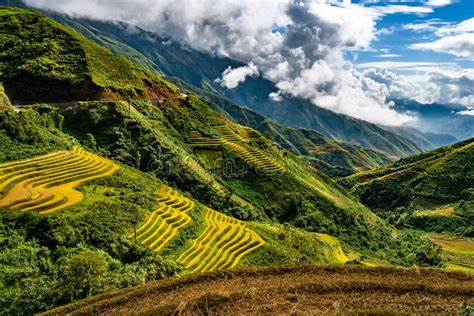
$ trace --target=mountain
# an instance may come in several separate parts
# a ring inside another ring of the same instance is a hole
[[[474,136],[474,116],[470,115],[463,115],[463,111],[465,111],[466,107],[458,105],[446,104],[436,104],[438,103],[424,105],[413,100],[395,99],[394,101],[396,109],[401,112],[408,112],[417,114],[419,120],[417,123],[417,128],[427,133],[448,134],[453,135],[459,139],[466,139]]]
[[[314,167],[326,174],[333,177],[346,176],[361,171],[386,165],[395,160],[397,158],[380,151],[373,150],[359,146],[333,140],[313,130],[308,129],[287,127],[246,108],[242,107],[219,95],[209,91],[203,90],[191,85],[187,84],[182,80],[168,76],[169,80],[177,85],[183,90],[198,95],[217,111],[233,119],[240,124],[249,126],[259,131],[266,137],[272,140],[297,155],[306,159]]]
[[[414,128],[406,127],[389,127],[385,126],[384,128],[398,135],[411,140],[417,143],[417,145],[425,151],[436,148],[456,143],[458,139],[451,135],[447,134],[443,134],[439,133],[437,134],[430,132],[423,132]]]
[[[115,54],[40,13],[0,6],[0,80],[5,88],[5,93],[15,105],[15,111],[0,111],[0,298],[0,314],[32,314],[96,294],[192,272],[204,272],[243,266],[275,265],[287,263],[336,264],[346,263],[439,266],[444,262],[425,236],[418,232],[398,231],[351,196],[345,189],[292,153],[248,126],[241,125],[218,113],[202,99],[121,56]]]
[[[406,158],[386,167],[348,177],[342,182],[360,197],[361,201],[373,209],[381,209],[378,214],[384,217],[391,216],[393,220],[430,231],[441,233],[449,232],[461,236],[474,237],[474,233],[472,224],[474,219],[474,155],[474,139],[472,138],[455,144]]]
[[[286,98],[280,102],[275,102],[268,98],[269,93],[274,92],[275,88],[272,83],[262,78],[250,78],[245,82],[235,89],[229,90],[222,87],[215,81],[227,67],[238,67],[242,64],[227,58],[222,58],[193,50],[133,26],[120,22],[113,23],[83,19],[73,19],[59,15],[51,14],[55,19],[73,28],[116,53],[125,56],[149,69],[153,69],[171,77],[177,77],[196,87],[213,92],[243,106],[253,110],[263,116],[271,118],[283,125],[314,130],[333,140],[341,141],[371,149],[385,152],[390,155],[400,157],[420,152],[424,149],[417,146],[418,140],[414,135],[411,140],[399,136],[376,125],[344,115],[335,113],[315,106],[309,102],[300,99]]]

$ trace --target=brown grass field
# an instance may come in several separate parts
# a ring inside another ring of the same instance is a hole
[[[270,314],[319,315],[331,314],[348,315],[399,315],[403,314],[432,315],[468,315],[467,310],[474,305],[474,276],[458,272],[451,272],[433,269],[406,269],[390,267],[378,267],[370,268],[352,265],[330,266],[307,266],[284,266],[261,268],[248,268],[208,273],[195,274],[171,280],[152,282],[145,285],[97,296],[49,311],[43,315],[236,315],[266,315]]]

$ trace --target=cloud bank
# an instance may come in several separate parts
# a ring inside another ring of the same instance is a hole
[[[354,68],[352,64],[343,58],[343,52],[368,49],[377,36],[376,21],[386,14],[398,13],[423,15],[434,11],[431,6],[410,6],[404,5],[370,6],[366,7],[345,2],[338,5],[330,5],[326,0],[225,0],[135,0],[89,0],[85,6],[83,0],[23,0],[29,5],[37,8],[54,10],[74,16],[106,20],[121,20],[159,34],[197,50],[232,58],[246,65],[235,69],[227,69],[217,81],[223,86],[231,89],[235,88],[249,76],[261,76],[275,83],[277,89],[269,96],[277,101],[287,96],[309,99],[316,105],[372,122],[387,125],[400,125],[412,121],[413,117],[397,113],[386,100],[390,95],[390,89]],[[436,6],[446,5],[448,0],[432,0],[429,5]]]

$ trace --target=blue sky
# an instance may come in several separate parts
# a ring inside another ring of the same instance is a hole
[[[382,30],[377,40],[372,43],[371,50],[361,51],[347,55],[348,59],[352,60],[355,64],[392,61],[399,62],[420,62],[453,63],[458,65],[462,68],[474,68],[474,60],[455,56],[451,54],[424,50],[410,49],[411,44],[427,42],[433,41],[440,38],[434,34],[433,29],[428,29],[416,31],[409,29],[405,29],[407,25],[431,23],[434,28],[449,25],[454,25],[474,17],[474,0],[460,0],[444,6],[432,7],[433,12],[424,14],[409,14],[401,13],[385,15],[381,19],[377,21],[377,29]],[[420,6],[426,6],[426,3],[420,2],[402,2],[400,1],[367,3],[367,1],[353,1],[353,3],[363,4],[365,6],[384,6],[393,5]]]

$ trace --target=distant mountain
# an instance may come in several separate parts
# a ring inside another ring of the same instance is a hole
[[[386,129],[398,135],[413,141],[424,150],[428,150],[452,144],[458,141],[456,137],[446,134],[437,134],[430,132],[423,132],[414,128],[408,127],[383,127]]]
[[[437,103],[425,105],[412,100],[394,100],[396,109],[401,112],[408,112],[418,114],[419,120],[416,127],[424,132],[440,134],[447,134],[452,135],[459,139],[465,139],[474,136],[474,116],[470,115],[463,115],[461,112],[467,109],[464,106],[448,104],[437,104]],[[435,134],[436,138],[439,136]]]
[[[380,167],[396,160],[396,156],[391,156],[381,151],[366,148],[344,142],[335,141],[320,133],[310,129],[287,127],[261,115],[247,108],[242,107],[216,93],[206,90],[200,89],[195,86],[186,83],[180,79],[167,77],[169,80],[177,85],[182,89],[196,94],[203,98],[206,102],[216,110],[232,118],[237,122],[244,125],[249,126],[259,131],[265,136],[286,148],[299,156],[307,158],[311,165],[326,174],[335,177],[346,176],[358,172],[373,168]]]
[[[228,66],[237,67],[242,64],[227,58],[223,58],[192,50],[169,40],[121,22],[114,23],[84,19],[73,19],[58,15],[50,14],[53,18],[73,28],[116,53],[126,56],[137,63],[149,69],[154,69],[168,76],[179,78],[202,89],[207,90],[229,99],[238,104],[247,107],[264,116],[271,118],[284,125],[314,130],[334,140],[341,141],[384,152],[399,157],[420,152],[425,149],[417,145],[417,139],[409,140],[370,123],[317,107],[307,101],[291,98],[286,98],[280,102],[275,102],[268,98],[268,94],[276,89],[271,82],[261,78],[251,78],[235,89],[231,90],[226,89],[214,82]]]
[[[163,38],[139,28],[122,22],[108,22],[85,19],[75,19],[65,16],[47,12],[54,19],[73,28],[87,37],[108,48],[115,53],[123,55],[146,69],[160,72],[171,77],[177,77],[197,87],[214,93],[229,99],[235,103],[249,108],[263,116],[271,118],[283,125],[291,127],[297,127],[316,131],[335,141],[345,142],[371,149],[384,152],[390,155],[400,157],[438,147],[456,141],[452,138],[450,142],[445,136],[433,134],[429,137],[415,133],[393,132],[397,129],[387,130],[376,125],[318,107],[307,101],[293,98],[286,98],[280,102],[276,102],[268,98],[269,93],[274,92],[275,88],[272,83],[262,78],[250,78],[236,88],[231,90],[222,87],[215,81],[227,67],[238,67],[243,65],[238,62],[227,58],[222,58],[190,49],[172,41],[167,38]],[[0,4],[19,6],[25,5],[17,0],[0,0]],[[441,134],[447,134],[446,130]]]

